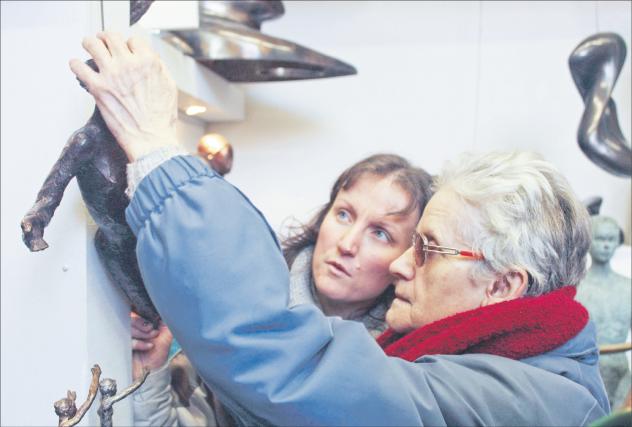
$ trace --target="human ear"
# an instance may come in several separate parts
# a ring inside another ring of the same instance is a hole
[[[482,304],[484,306],[520,298],[527,290],[529,279],[528,273],[522,269],[517,269],[497,276],[495,280],[486,287],[485,298]]]

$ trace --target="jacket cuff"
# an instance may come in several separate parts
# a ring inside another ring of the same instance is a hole
[[[185,155],[189,154],[184,148],[178,145],[174,145],[156,150],[127,165],[127,185],[126,194],[131,199],[137,187],[144,177],[149,174],[152,170],[171,158],[178,155]]]
[[[184,185],[202,177],[221,178],[217,173],[198,157],[187,155],[173,157],[164,162],[150,172],[142,181],[134,193],[131,201],[126,210],[126,219],[132,230],[136,235],[144,223],[153,212],[161,210],[163,202]]]

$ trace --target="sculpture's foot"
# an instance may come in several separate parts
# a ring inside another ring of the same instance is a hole
[[[132,310],[140,316],[147,321],[151,323],[154,329],[158,329],[161,323],[161,319],[160,317],[153,307],[146,307],[146,306],[142,309],[132,304]]]
[[[26,244],[32,252],[40,251],[45,249],[48,248],[48,244],[41,238],[37,239],[35,239]]]
[[[34,225],[31,218],[27,217],[21,221],[21,226],[23,234],[23,240],[27,247],[33,252],[40,251],[45,249],[49,246],[44,240],[42,236],[43,234],[41,227]]]

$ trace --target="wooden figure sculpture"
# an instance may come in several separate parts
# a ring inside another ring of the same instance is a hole
[[[54,403],[55,413],[59,416],[59,421],[58,425],[61,427],[70,427],[79,423],[93,402],[96,396],[99,383],[99,378],[101,374],[100,366],[95,364],[91,370],[93,376],[86,401],[85,401],[78,410],[75,403],[76,399],[76,392],[68,390],[67,397],[59,400]]]

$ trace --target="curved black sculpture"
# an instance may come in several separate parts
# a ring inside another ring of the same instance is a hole
[[[614,33],[599,33],[586,38],[574,49],[569,58],[569,65],[572,76],[585,104],[585,109],[581,119],[577,134],[579,146],[591,161],[606,171],[619,176],[632,176],[632,152],[621,131],[618,121],[615,103],[611,98],[611,94],[624,62],[626,54],[625,42],[620,36]]]
[[[23,218],[21,224],[24,242],[31,251],[39,251],[47,248],[48,244],[43,239],[44,230],[51,220],[55,210],[60,203],[65,189],[74,176],[76,178],[83,198],[88,210],[98,227],[94,240],[97,252],[111,278],[123,291],[138,314],[157,325],[160,318],[145,289],[138,266],[135,254],[136,239],[125,220],[124,211],[129,202],[125,193],[127,185],[126,169],[127,159],[125,154],[111,134],[97,107],[86,124],[71,135],[60,156],[47,177],[37,196],[36,202]],[[130,23],[135,23],[148,8],[151,2],[146,0],[137,0],[130,3]],[[85,62],[98,72],[94,60]]]

